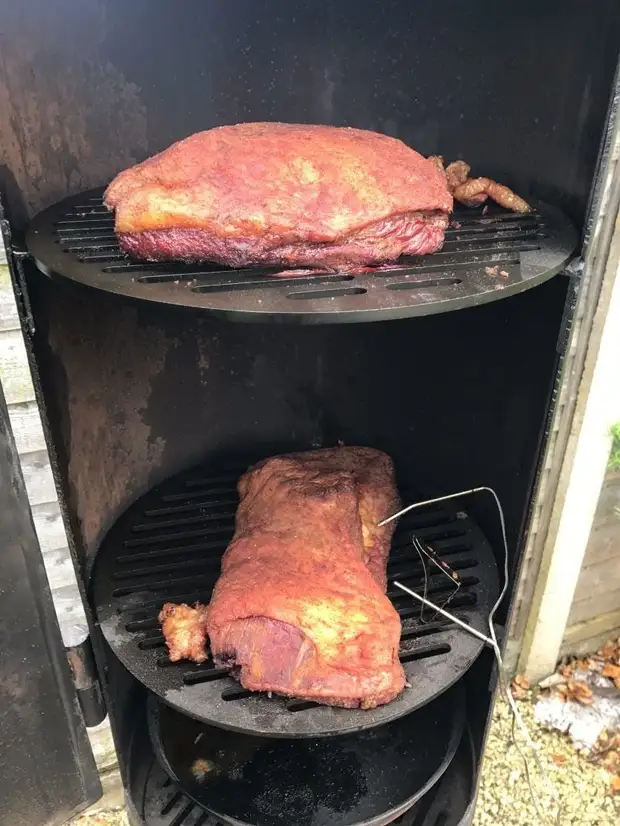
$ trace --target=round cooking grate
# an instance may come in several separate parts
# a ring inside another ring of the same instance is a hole
[[[235,826],[290,826],[354,826],[384,826],[408,810],[429,791],[447,769],[461,740],[465,716],[465,692],[461,682],[422,711],[380,727],[335,738],[305,739],[276,739],[229,732],[197,722],[150,698],[149,725],[155,752],[164,768],[193,800],[220,819]]]
[[[131,793],[133,800],[142,803],[139,812],[143,826],[224,826],[224,822],[190,799],[149,753],[150,745],[147,740],[140,738],[134,741],[134,752],[131,765],[134,773],[140,775],[134,779]],[[463,814],[471,801],[474,787],[474,768],[471,735],[466,732],[451,763],[441,778],[421,800],[391,822],[396,826],[460,826]]]
[[[401,658],[410,687],[391,703],[372,710],[347,710],[249,692],[210,661],[199,666],[186,662],[170,663],[157,618],[164,601],[207,603],[219,573],[221,557],[232,536],[237,503],[236,482],[249,463],[240,468],[201,467],[181,473],[141,497],[119,519],[106,536],[96,557],[91,584],[97,619],[111,649],[130,672],[152,692],[178,711],[210,724],[238,731],[277,737],[310,737],[343,734],[383,724],[416,710],[444,692],[465,673],[480,653],[483,643],[440,616],[421,623],[419,605],[392,585],[395,578],[414,589],[423,589],[423,570],[411,543],[412,531],[433,545],[438,555],[459,573],[463,586],[450,603],[450,610],[482,632],[487,629],[487,618],[498,591],[498,576],[492,550],[479,528],[464,512],[448,507],[431,507],[411,512],[401,520],[395,533],[388,568],[388,593],[402,619]],[[433,566],[429,572],[429,598],[443,602],[453,589],[448,577]],[[403,501],[414,500],[403,491]]]
[[[395,265],[371,272],[323,274],[268,278],[277,268],[226,269],[209,263],[193,266],[165,263],[157,264],[133,261],[120,251],[115,234],[113,215],[102,205],[102,190],[98,188],[64,200],[35,216],[28,230],[25,242],[39,269],[47,275],[65,277],[91,287],[139,299],[197,308],[236,320],[255,321],[287,320],[307,323],[372,321],[450,311],[504,298],[534,286],[557,274],[566,265],[578,243],[577,231],[561,212],[541,202],[532,202],[536,211],[527,215],[513,214],[493,205],[487,209],[456,209],[441,253],[403,258]]]

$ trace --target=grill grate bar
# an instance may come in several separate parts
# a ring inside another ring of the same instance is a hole
[[[217,542],[195,543],[184,546],[178,546],[161,549],[156,549],[130,554],[117,555],[116,560],[119,565],[131,564],[137,562],[163,558],[190,555],[198,553],[209,552],[217,553],[219,558],[222,552],[228,545],[228,539],[223,539]],[[404,559],[410,559],[412,555],[411,541],[408,535],[405,539],[401,538],[399,547],[393,547],[388,566],[388,573],[391,566]],[[470,551],[472,547],[469,542],[460,542],[448,545],[442,544],[449,540],[439,540],[433,543],[440,546],[442,557],[447,557],[465,551]]]
[[[207,488],[203,489],[201,485],[201,489],[190,492],[185,492],[162,497],[162,503],[168,503],[178,501],[190,500],[205,496],[206,495],[237,495],[236,487],[232,486]]]
[[[489,232],[489,228],[498,235],[509,232],[520,231],[524,232],[531,231],[539,232],[544,231],[546,225],[543,219],[533,216],[526,221],[520,222],[513,220],[507,220],[500,223],[494,221],[492,225],[486,225],[479,223],[462,224],[458,227],[453,224],[451,224],[445,233],[446,238],[452,238],[456,236],[469,235],[475,235],[482,233]]]
[[[124,554],[117,557],[117,562],[120,564],[132,563],[140,560],[147,560],[180,554],[190,554],[207,550],[218,550],[222,551],[228,546],[228,539],[221,539],[223,540],[201,543],[195,543],[184,546],[177,546],[169,548],[156,549],[130,554]]]
[[[159,536],[151,537],[142,537],[133,539],[129,539],[124,542],[124,547],[137,547],[162,542],[166,542],[176,540],[183,540],[187,538],[221,534],[222,533],[230,533],[231,529],[230,526],[217,526],[209,528],[207,527],[197,530],[191,530],[174,533],[167,533]]]
[[[145,511],[145,517],[153,517],[169,515],[176,513],[182,513],[204,508],[210,508],[230,506],[236,506],[238,500],[232,498],[212,501],[206,500],[202,502],[195,502],[191,504],[187,504],[162,508],[152,509]]]
[[[229,522],[233,519],[236,512],[231,510],[212,513],[205,513],[195,516],[180,517],[175,519],[153,521],[152,523],[139,523],[132,528],[133,533],[142,533],[156,531],[169,528],[186,525],[204,523],[220,520],[225,520]]]
[[[121,609],[121,614],[126,615],[124,622],[126,631],[139,631],[157,619],[157,615],[166,601],[185,602],[189,604],[199,601],[205,604],[209,601],[210,594],[201,589],[178,594],[170,595],[142,604],[140,608],[140,620],[133,619],[129,620],[126,616],[135,616],[133,611]],[[434,578],[429,577],[427,596],[431,597],[451,591],[451,586],[441,574],[437,574]],[[458,596],[466,593],[468,589],[476,586],[479,582],[479,578],[475,576],[461,577],[462,584]],[[422,573],[418,575],[403,577],[402,581],[412,587],[421,585],[424,580]],[[401,591],[392,589],[387,593],[394,604],[408,599]],[[211,581],[214,586],[217,576]],[[467,568],[475,567],[472,565]]]
[[[281,277],[272,281],[264,276],[275,275],[280,271],[275,267],[268,268],[234,269],[216,267],[206,269],[204,265],[193,269],[167,263],[137,263],[128,258],[115,243],[102,243],[93,238],[92,243],[74,244],[72,239],[59,239],[67,245],[63,251],[76,254],[81,263],[105,263],[104,272],[117,273],[143,271],[144,275],[138,277],[137,282],[147,284],[170,277],[183,280],[194,279],[223,278],[227,276],[229,280],[221,283],[232,285],[239,284],[262,283],[266,286],[312,283],[323,283],[327,280],[345,279],[350,281],[356,276],[343,273],[319,273],[312,275]],[[455,264],[480,264],[479,255],[487,256],[497,253],[515,253],[538,250],[546,236],[539,231],[506,233],[485,233],[473,238],[446,240],[442,251],[422,258],[403,259],[401,263],[375,270],[367,270],[374,276],[387,276],[392,273],[425,272],[432,262],[447,263],[445,256],[449,254],[457,258]],[[408,260],[427,261],[416,268],[409,265]],[[152,275],[148,274],[150,270],[157,270]]]

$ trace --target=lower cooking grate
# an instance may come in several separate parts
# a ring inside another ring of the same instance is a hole
[[[25,241],[41,272],[66,277],[92,287],[140,299],[198,308],[241,320],[259,321],[277,318],[310,323],[376,320],[443,312],[483,303],[517,293],[554,276],[565,266],[579,241],[574,227],[557,209],[537,202],[533,213],[518,216],[493,205],[487,210],[456,208],[442,251],[433,255],[402,258],[397,264],[368,272],[321,274],[270,278],[277,268],[226,269],[218,265],[155,264],[133,261],[120,251],[114,231],[113,216],[102,203],[102,190],[93,190],[64,200],[33,218]]]
[[[230,732],[200,723],[149,697],[149,728],[155,755],[164,769],[194,801],[221,819],[236,826],[333,826],[334,822],[344,826],[386,826],[424,797],[447,770],[462,739],[466,710],[464,683],[459,683],[423,710],[383,726],[334,738],[274,739]]]
[[[388,568],[388,594],[402,619],[401,658],[410,686],[395,701],[374,710],[346,710],[247,691],[225,671],[208,661],[201,665],[170,662],[157,617],[164,601],[207,603],[219,573],[221,557],[232,536],[237,503],[236,482],[249,463],[242,467],[217,469],[201,467],[181,473],[145,494],[123,514],[106,536],[96,558],[91,583],[97,619],[111,649],[130,672],[152,692],[179,711],[210,724],[239,731],[278,737],[309,737],[345,733],[376,726],[416,710],[446,690],[465,673],[481,651],[483,643],[441,617],[421,622],[419,606],[392,585],[395,578],[415,589],[423,588],[423,569],[411,545],[411,531],[431,543],[440,556],[461,575],[462,587],[450,604],[451,610],[481,631],[485,631],[488,615],[498,592],[498,576],[492,550],[478,527],[466,513],[447,507],[432,507],[412,512],[401,520],[394,536]],[[453,590],[447,577],[436,569],[429,572],[429,597],[440,602]],[[403,501],[414,500],[404,492]]]
[[[466,733],[449,767],[435,787],[409,810],[392,821],[393,826],[460,826],[462,816],[470,802],[474,786],[471,736]],[[144,801],[141,812],[144,826],[226,826],[223,822],[192,801],[166,773],[154,759],[143,788],[138,789],[139,798]],[[142,749],[137,758],[143,761],[145,753]]]

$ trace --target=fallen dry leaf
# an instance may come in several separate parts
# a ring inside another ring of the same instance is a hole
[[[604,666],[601,672],[603,676],[608,677],[615,681],[616,680],[620,679],[620,665],[616,665],[607,663]]]
[[[610,781],[610,790],[612,794],[620,794],[620,775],[614,775]]]
[[[527,699],[530,686],[529,679],[523,675],[516,675],[511,682],[511,692],[514,698],[518,700]]]
[[[603,657],[607,661],[612,661],[616,659],[620,654],[620,640],[618,641],[608,640],[599,651],[599,655]]]
[[[619,754],[616,750],[611,750],[602,758],[601,764],[604,768],[612,773],[620,771],[620,761]]]
[[[612,775],[620,775],[620,731],[616,732],[608,730],[603,730],[600,735],[593,749],[589,758],[591,762],[600,766]]]
[[[567,687],[568,691],[566,696],[570,699],[575,700],[584,705],[591,705],[593,701],[593,693],[591,688],[585,682],[576,680],[568,680]]]
[[[566,763],[567,762],[567,758],[563,755],[554,753],[551,756],[552,761],[557,765],[562,765]]]

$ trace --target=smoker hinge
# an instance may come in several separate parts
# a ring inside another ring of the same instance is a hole
[[[86,727],[92,727],[99,725],[105,718],[107,712],[105,702],[100,685],[91,644],[89,636],[77,645],[65,648]]]
[[[1,219],[0,227],[7,251],[7,261],[13,278],[14,292],[19,312],[25,331],[32,337],[35,331],[34,320],[27,288],[23,262],[30,254],[26,248],[13,239],[10,224],[6,219]]]
[[[28,251],[13,245],[11,249],[12,257],[14,261],[14,279],[16,300],[19,304],[20,314],[22,318],[26,332],[32,337],[35,332],[35,327],[30,300],[27,289],[25,273],[23,263],[24,259],[29,256]]]

